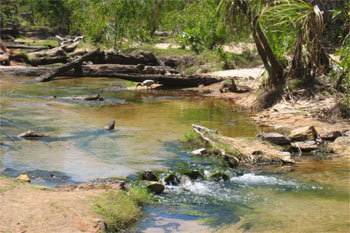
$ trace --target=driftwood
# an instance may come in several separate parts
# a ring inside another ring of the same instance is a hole
[[[142,74],[142,70],[140,71],[138,70],[137,66],[129,65],[107,64],[102,65],[82,65],[80,71],[71,70],[64,72],[55,74],[59,76],[74,77],[102,77],[119,78],[131,81],[138,82],[143,82],[144,80],[151,79],[164,85],[174,87],[193,87],[201,85],[209,85],[214,83],[221,82],[224,78],[220,77],[216,77],[195,75],[173,75],[151,74]],[[0,67],[0,76],[6,77],[15,76],[39,76],[45,74],[53,70],[52,68],[46,67],[36,67],[14,66]],[[153,67],[153,68],[162,69],[162,67]]]
[[[232,167],[240,165],[268,164],[274,163],[285,164],[292,164],[295,162],[289,158],[284,156],[280,156],[276,154],[267,154],[261,151],[255,151],[251,154],[243,153],[243,150],[238,149],[239,145],[236,147],[232,146],[232,143],[242,143],[234,138],[231,138],[222,136],[218,134],[218,132],[209,129],[205,127],[193,124],[192,126],[194,131],[200,136],[202,140],[206,142],[210,147],[216,149],[216,155],[223,158]],[[250,141],[248,146],[254,147],[254,145],[259,146],[262,144],[258,141],[254,142]],[[223,148],[229,148],[232,152],[227,153]]]
[[[81,56],[81,57],[76,59],[71,62],[65,64],[56,68],[53,68],[50,72],[40,75],[37,79],[36,77],[36,81],[41,82],[49,81],[55,78],[58,74],[62,74],[69,70],[73,68],[76,68],[81,65],[83,61],[88,60],[92,57],[97,53],[98,53],[99,49],[98,49]]]
[[[71,38],[64,38],[58,35],[54,36],[59,40],[59,44],[62,45],[73,43],[80,42],[78,41],[83,40],[84,42],[84,36],[78,36],[73,39]]]
[[[50,47],[46,46],[34,46],[19,44],[10,44],[12,45],[7,45],[7,48],[12,49],[27,49],[38,50],[47,49]]]

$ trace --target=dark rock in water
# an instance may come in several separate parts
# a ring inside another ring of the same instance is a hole
[[[288,137],[293,141],[300,141],[311,140],[315,140],[317,137],[317,132],[314,127],[315,126],[307,126],[303,127],[292,130]]]
[[[257,135],[257,137],[258,137],[270,142],[270,143],[278,145],[284,145],[289,144],[291,140],[283,134],[277,133],[273,132],[275,133],[262,133]]]
[[[230,178],[227,174],[222,171],[217,171],[213,173],[212,173],[209,178],[215,181],[219,181],[221,180],[226,181],[230,179]]]
[[[173,173],[166,175],[164,178],[165,183],[168,185],[178,185],[180,183],[180,179],[174,174]]]
[[[178,172],[190,178],[191,179],[196,179],[201,178],[203,177],[203,173],[202,175],[199,171],[195,170],[191,170],[183,169]]]
[[[340,131],[326,131],[321,133],[319,134],[321,135],[319,135],[321,139],[328,140],[332,140],[332,141],[341,136],[342,135]]]
[[[113,120],[109,122],[104,128],[104,129],[109,130],[113,130],[115,126],[115,120]]]
[[[318,147],[315,141],[306,141],[302,142],[298,142],[292,143],[292,145],[294,148],[298,148],[299,147],[301,151],[308,152],[318,149]]]
[[[147,186],[147,189],[151,192],[156,193],[154,194],[159,194],[163,192],[165,188],[164,185],[158,182],[151,181]]]
[[[47,136],[44,134],[38,133],[31,130],[29,130],[25,132],[18,135],[17,137],[26,138],[41,138]]]
[[[153,171],[146,171],[142,174],[142,178],[143,180],[152,181],[158,181],[158,178],[151,172]]]

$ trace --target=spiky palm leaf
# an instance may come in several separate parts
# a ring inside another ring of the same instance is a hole
[[[324,26],[322,13],[317,5],[313,6],[309,3],[303,0],[280,0],[278,4],[269,7],[261,16],[259,20],[270,31],[282,34],[286,37],[289,35],[294,35],[293,44],[288,46],[290,50],[290,54],[292,55],[291,64],[289,67],[289,75],[294,77],[307,78],[313,77],[319,70],[322,64],[326,63],[323,50],[321,44],[322,34]]]

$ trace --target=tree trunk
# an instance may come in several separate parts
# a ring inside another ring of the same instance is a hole
[[[79,58],[76,59],[71,62],[68,63],[53,69],[51,71],[36,78],[36,81],[40,82],[44,82],[49,81],[55,78],[57,75],[62,74],[69,70],[78,66],[81,66],[82,62],[88,60],[92,57],[97,53],[99,52],[99,49],[97,49],[84,55]]]

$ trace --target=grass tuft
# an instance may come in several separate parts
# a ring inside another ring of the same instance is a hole
[[[97,214],[103,218],[106,224],[107,232],[118,232],[124,230],[129,227],[137,221],[141,215],[141,204],[150,200],[150,195],[146,189],[141,187],[131,187],[128,192],[120,190],[113,190],[103,193],[94,199],[94,209]]]

